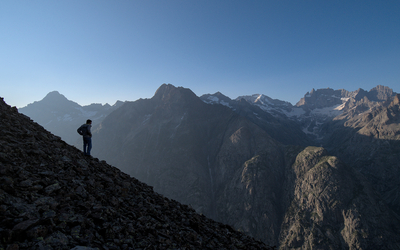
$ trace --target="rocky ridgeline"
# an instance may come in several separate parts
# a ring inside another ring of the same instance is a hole
[[[91,119],[93,122],[93,131],[99,123],[109,114],[114,110],[121,106],[124,102],[118,101],[112,106],[108,104],[103,105],[101,104],[93,104],[85,106],[82,106],[68,99],[63,95],[56,91],[48,93],[41,101],[39,101],[29,104],[25,107],[20,108],[19,112],[28,116],[36,122],[43,126],[47,130],[61,137],[63,141],[76,146],[81,141],[78,133],[71,133],[87,119]]]
[[[191,208],[153,192],[152,187],[140,182],[103,161],[90,157],[84,157],[81,151],[69,145],[23,115],[15,108],[11,108],[1,98],[0,103],[0,249],[152,249],[272,249],[261,242],[234,230],[230,226],[218,223],[197,213]]]

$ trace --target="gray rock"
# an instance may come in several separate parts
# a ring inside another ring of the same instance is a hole
[[[222,249],[238,249],[244,245],[249,249],[273,249],[255,239],[196,213],[193,209],[155,193],[151,187],[98,159],[84,157],[79,150],[65,143],[58,137],[51,134],[25,116],[18,113],[16,109],[10,107],[0,100],[0,152],[7,152],[1,156],[7,160],[0,162],[0,249],[137,249],[141,248],[164,249],[182,249],[205,248],[212,246]],[[42,150],[45,154],[28,153],[33,147]],[[26,137],[35,137],[34,144],[26,142]]]
[[[74,246],[76,247],[69,249],[72,250],[99,250],[99,248],[94,248],[82,246]]]

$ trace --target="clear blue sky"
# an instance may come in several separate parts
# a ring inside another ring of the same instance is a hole
[[[322,88],[345,89],[352,91],[361,88],[369,90],[379,84],[391,87],[396,92],[400,93],[400,1],[359,1],[351,0],[317,1],[309,0],[305,1],[185,0],[162,0],[158,1],[126,0],[113,1],[93,0],[43,1],[1,0],[0,5],[0,95],[10,105],[20,107],[41,99],[50,91],[57,90],[68,98],[82,105],[93,103],[114,104],[116,100],[133,101],[142,98],[150,98],[161,84],[166,83],[189,88],[198,96],[219,91],[233,99],[241,95],[263,94],[295,104],[308,90]]]

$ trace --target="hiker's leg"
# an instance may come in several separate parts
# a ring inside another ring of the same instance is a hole
[[[86,156],[86,152],[87,140],[86,142],[85,137],[83,137],[83,151]]]
[[[90,138],[88,138],[87,143],[88,144],[87,151],[87,155],[90,155],[91,150],[92,146],[92,139]]]

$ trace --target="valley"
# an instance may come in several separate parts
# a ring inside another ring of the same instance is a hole
[[[378,86],[368,91],[360,89],[354,91],[325,89],[311,90],[295,105],[263,95],[243,96],[233,100],[218,92],[198,97],[189,89],[163,84],[156,92],[152,98],[122,103],[98,120],[98,126],[93,129],[93,154],[153,187],[155,191],[192,207],[198,212],[218,221],[229,224],[235,228],[267,243],[285,249],[314,247],[324,249],[392,249],[400,247],[399,227],[400,201],[399,173],[400,151],[399,96],[388,87]],[[49,131],[57,135],[56,126]],[[61,117],[72,114],[60,112]],[[72,126],[70,133],[75,133],[76,128]],[[79,118],[83,123],[85,118],[80,114]],[[46,128],[46,119],[40,123]],[[75,146],[81,148],[78,141]]]

